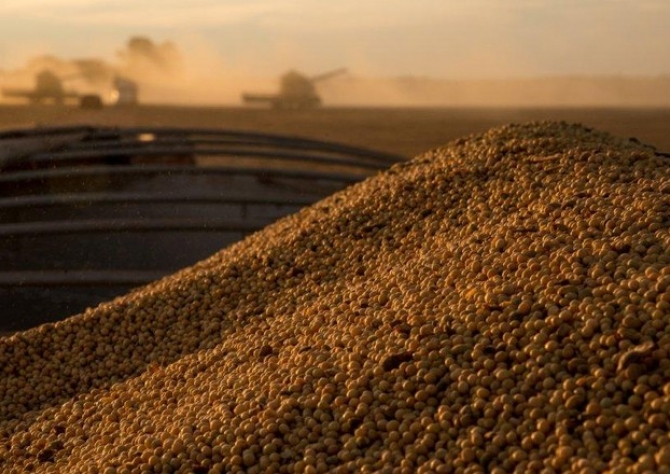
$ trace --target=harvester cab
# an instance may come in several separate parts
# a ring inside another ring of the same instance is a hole
[[[62,81],[58,76],[49,70],[44,70],[37,74],[36,79],[36,86],[35,90],[36,94],[32,97],[38,101],[42,99],[53,98],[55,102],[62,103],[64,98],[66,95]]]

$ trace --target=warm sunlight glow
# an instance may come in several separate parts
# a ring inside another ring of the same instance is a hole
[[[170,96],[173,102],[237,103],[244,91],[274,92],[281,75],[292,68],[310,76],[342,66],[351,71],[350,76],[323,84],[324,94],[332,93],[335,103],[386,102],[397,104],[453,104],[455,99],[472,96],[485,103],[501,88],[508,97],[527,91],[528,83],[509,85],[509,81],[551,78],[552,83],[530,88],[531,95],[572,100],[592,89],[597,93],[628,95],[626,87],[594,85],[567,93],[561,85],[567,78],[605,77],[610,81],[625,78],[651,80],[670,75],[670,44],[667,40],[667,26],[670,22],[670,2],[659,0],[592,0],[557,2],[548,0],[421,0],[383,0],[326,2],[319,0],[194,0],[187,3],[171,0],[4,0],[0,5],[0,81],[7,85],[19,80],[15,73],[24,70],[26,80],[32,80],[35,71],[25,72],[34,58],[48,54],[64,60],[98,60],[138,81],[158,83],[144,90],[145,100],[154,101]],[[142,68],[142,76],[132,73],[123,54],[123,45],[133,36],[143,36],[159,44],[170,43],[181,53],[180,69],[170,71],[170,77],[157,77],[152,69]],[[504,81],[503,85],[470,88],[472,81]],[[460,85],[444,85],[444,81],[468,82],[467,91]]]

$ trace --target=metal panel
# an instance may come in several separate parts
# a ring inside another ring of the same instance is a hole
[[[84,126],[28,129],[0,132],[0,330],[15,330],[62,318],[202,259],[285,215],[329,195],[399,161],[402,157],[344,145],[297,137],[231,130],[156,127],[93,127]]]

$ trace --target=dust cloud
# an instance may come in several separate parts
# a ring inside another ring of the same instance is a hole
[[[170,41],[160,43],[143,36],[131,37],[111,61],[99,58],[65,59],[53,56],[38,56],[31,59],[19,70],[5,71],[0,74],[0,86],[33,89],[36,74],[47,69],[60,76],[65,90],[84,94],[95,93],[108,100],[114,78],[121,77],[135,82],[139,90],[139,102],[146,104],[205,106],[240,106],[242,93],[276,94],[279,90],[280,76],[284,71],[278,71],[277,77],[263,77],[226,62],[217,51],[203,41],[192,40],[185,49]],[[579,76],[478,80],[451,80],[412,76],[389,78],[361,76],[351,69],[349,73],[318,82],[315,86],[324,106],[341,107],[634,107],[670,107],[670,77],[594,76]]]
[[[405,77],[392,79],[374,78],[347,78],[322,85],[324,102],[338,106],[358,105],[363,106],[428,107],[665,107],[670,106],[670,77],[566,77],[484,80],[442,80],[426,78]]]
[[[146,104],[192,105],[239,105],[242,91],[251,90],[261,90],[271,92],[276,87],[272,78],[263,78],[227,67],[218,55],[206,45],[195,42],[187,52],[170,41],[158,43],[142,35],[130,38],[112,61],[99,58],[67,59],[51,55],[37,55],[26,61],[23,67],[10,71],[0,71],[0,86],[7,89],[31,91],[35,88],[37,75],[41,72],[47,70],[55,74],[62,82],[65,91],[81,94],[98,94],[105,102],[110,97],[115,77],[133,81],[139,89],[139,102]],[[8,102],[7,98],[0,97],[0,102]]]

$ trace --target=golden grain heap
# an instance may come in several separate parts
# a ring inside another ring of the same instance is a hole
[[[411,473],[597,473],[670,473],[670,160],[641,145],[564,123],[511,125],[457,141],[393,168],[277,223],[191,268],[78,316],[0,340],[0,472],[7,473],[42,472],[76,473],[195,472],[299,473],[352,472]]]

